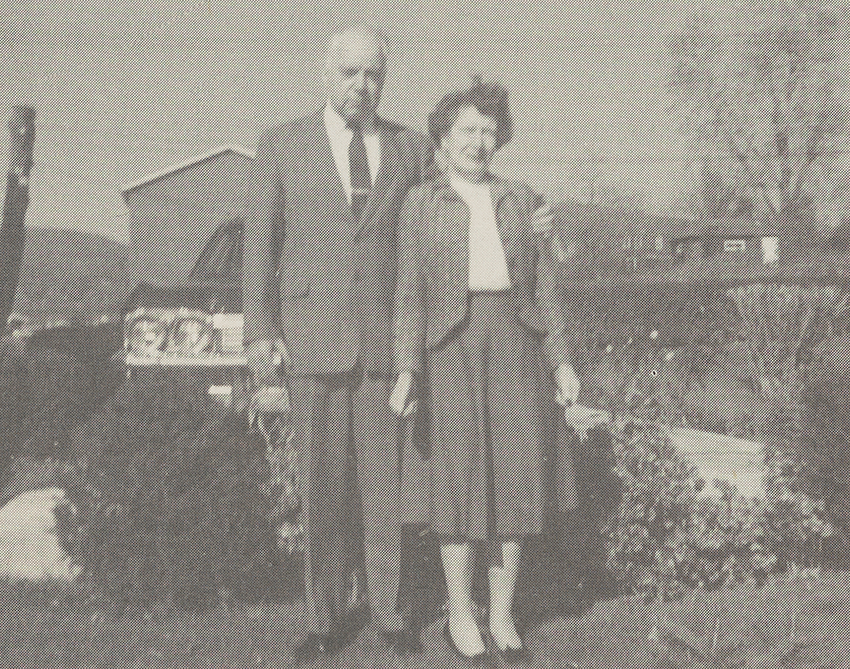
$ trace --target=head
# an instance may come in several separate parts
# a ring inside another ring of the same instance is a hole
[[[328,99],[334,108],[347,122],[361,125],[371,123],[378,105],[384,82],[386,54],[386,40],[381,32],[366,26],[355,26],[334,34],[329,41],[322,77]]]
[[[489,82],[476,82],[470,89],[451,92],[443,97],[429,117],[429,133],[441,151],[447,170],[451,173],[478,182],[487,176],[492,158],[496,151],[511,139],[513,126],[508,103],[508,93],[500,84]]]

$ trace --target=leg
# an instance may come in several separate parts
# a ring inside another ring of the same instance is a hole
[[[289,380],[292,398],[294,435],[301,463],[302,493],[307,531],[304,575],[308,633],[325,635],[332,631],[347,602],[349,576],[344,551],[347,524],[338,522],[345,512],[350,490],[348,483],[350,430],[350,393],[342,377],[302,377]]]
[[[389,386],[386,378],[365,375],[360,381],[355,393],[352,419],[354,436],[357,448],[357,476],[359,496],[362,503],[364,538],[363,552],[370,606],[373,619],[383,631],[395,632],[404,629],[404,622],[398,608],[401,532],[400,461],[398,420],[389,409]]]
[[[472,552],[470,543],[455,543],[443,542],[440,549],[447,587],[449,603],[449,616],[448,627],[452,640],[460,652],[470,657],[484,653],[486,649],[480,634],[473,610],[471,587]]]
[[[509,648],[514,649],[521,649],[523,645],[515,626],[512,611],[514,591],[518,570],[520,552],[520,544],[516,542],[503,542],[501,546],[501,566],[489,566],[489,588],[490,592],[489,625],[490,632],[497,646],[503,651]]]

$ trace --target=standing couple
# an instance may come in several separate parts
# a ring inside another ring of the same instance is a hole
[[[352,466],[363,513],[365,571],[372,619],[390,646],[401,656],[421,651],[422,643],[398,605],[401,525],[410,519],[402,500],[402,470],[428,499],[428,519],[439,544],[450,602],[445,636],[454,653],[474,661],[487,655],[486,633],[504,659],[519,659],[525,651],[511,612],[522,538],[541,532],[543,499],[542,449],[545,405],[557,398],[541,395],[554,384],[560,403],[575,401],[579,383],[567,359],[565,325],[555,284],[551,243],[552,213],[526,185],[493,177],[488,168],[494,153],[512,137],[512,123],[504,88],[483,82],[445,96],[429,116],[429,139],[375,115],[385,76],[386,43],[381,33],[360,25],[335,34],[329,42],[322,78],[328,102],[320,112],[273,128],[259,142],[253,186],[253,210],[246,221],[243,278],[246,355],[257,387],[284,385],[272,361],[274,352],[284,352],[290,364],[286,374],[296,447],[300,455],[307,544],[305,570],[308,634],[295,653],[302,659],[338,651],[348,640],[345,612],[351,569],[348,516],[356,493],[350,487]],[[488,620],[482,631],[475,616],[471,593],[472,543],[484,542],[490,554]],[[404,447],[405,425],[415,411],[425,411],[430,442],[427,461],[414,449]]]

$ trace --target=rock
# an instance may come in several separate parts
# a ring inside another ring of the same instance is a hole
[[[52,579],[70,582],[78,576],[81,570],[73,562],[62,546],[58,534],[55,510],[60,504],[67,503],[66,493],[62,488],[52,487],[24,492],[13,498],[0,509],[0,578],[11,581]]]
[[[744,498],[765,500],[766,496],[764,485],[764,446],[757,442],[688,428],[674,427],[669,429],[671,441],[677,452],[697,468],[697,474],[707,482],[702,494],[709,496],[719,496],[723,490],[713,485],[714,481],[725,482],[735,487]]]

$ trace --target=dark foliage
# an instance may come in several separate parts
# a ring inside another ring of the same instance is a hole
[[[128,247],[110,238],[77,230],[33,227],[26,230],[26,240],[22,255],[20,276],[14,307],[15,311],[28,317],[34,325],[39,326],[50,320],[60,319],[73,323],[93,322],[104,315],[117,313],[117,306],[129,291],[126,267]]]
[[[730,332],[733,328],[731,306],[725,295],[723,287],[718,284],[694,282],[683,284],[671,281],[662,282],[614,283],[606,285],[569,285],[565,292],[565,309],[574,332],[575,344],[581,347],[604,347],[608,345],[620,346],[630,341],[648,341],[651,337],[658,344],[670,347],[696,342],[711,342],[719,333]]]
[[[246,416],[234,414],[207,399],[203,377],[189,373],[176,375],[172,372],[128,380],[104,409],[77,430],[73,441],[79,466],[66,485],[76,512],[65,519],[62,539],[96,590],[108,601],[120,604],[148,604],[159,601],[190,608],[212,605],[228,597],[278,595],[285,575],[277,562],[276,537],[269,520],[273,508],[268,489],[269,473],[263,439],[248,434]]]
[[[814,348],[804,370],[802,396],[800,401],[799,438],[794,442],[791,454],[798,486],[809,491],[821,502],[824,515],[840,532],[829,542],[830,558],[845,567],[850,564],[846,554],[850,546],[847,536],[850,531],[850,415],[847,411],[847,402],[850,395],[850,336],[842,334],[826,339]]]
[[[0,342],[0,482],[20,439],[21,427],[26,410],[26,387],[23,381],[26,375],[26,368],[20,343],[11,335],[4,335]]]
[[[4,477],[8,472],[7,464],[14,459],[62,459],[71,455],[70,440],[74,426],[84,421],[112,396],[124,377],[124,369],[111,362],[111,357],[121,346],[122,330],[111,325],[88,327],[82,326],[41,330],[27,338],[18,333],[7,333],[0,342],[0,447],[0,484],[5,483]]]

